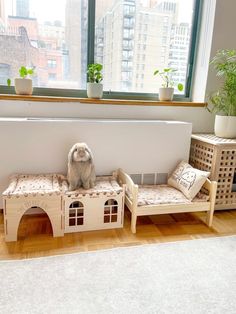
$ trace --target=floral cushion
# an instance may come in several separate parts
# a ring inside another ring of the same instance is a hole
[[[192,202],[183,195],[183,193],[172,187],[167,185],[141,185],[139,186],[138,195],[138,206],[152,205],[167,204],[191,204]],[[202,193],[200,193],[194,198],[193,202],[204,202],[209,200],[209,196]],[[127,190],[128,198],[132,198],[131,194]]]
[[[3,195],[6,196],[34,195],[38,194],[42,195],[47,194],[60,194],[63,190],[62,186],[61,175],[53,174],[39,174],[37,175],[15,175],[11,177],[9,186],[5,192],[3,192]]]
[[[3,195],[8,197],[13,196],[17,197],[22,195],[26,196],[31,195],[50,195],[57,194],[57,195],[65,193],[69,195],[73,194],[77,195],[81,194],[82,195],[90,194],[91,195],[96,195],[100,193],[104,193],[112,195],[119,193],[123,190],[116,180],[116,178],[112,176],[103,176],[97,177],[94,188],[86,190],[82,188],[80,188],[74,191],[68,191],[68,183],[65,176],[58,174],[42,174],[38,175],[15,175],[11,177],[10,184],[8,188],[4,191]]]
[[[114,194],[118,193],[122,191],[122,187],[120,186],[115,178],[111,176],[101,176],[96,178],[95,186],[93,188],[85,190],[82,187],[74,191],[67,191],[66,195],[67,193],[68,195],[73,194],[84,194],[82,195],[88,194],[93,195],[91,194],[107,193]]]

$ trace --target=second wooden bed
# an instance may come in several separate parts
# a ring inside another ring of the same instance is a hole
[[[217,182],[207,179],[203,187],[205,193],[200,193],[191,201],[186,198],[182,193],[174,188],[167,185],[139,185],[135,184],[129,174],[125,173],[122,169],[118,169],[118,177],[121,183],[126,185],[125,203],[131,213],[131,229],[132,233],[136,233],[136,224],[138,216],[168,214],[205,211],[207,212],[206,222],[209,227],[212,225],[214,210],[216,194]]]

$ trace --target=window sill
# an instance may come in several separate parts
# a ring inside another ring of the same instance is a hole
[[[152,101],[138,100],[104,99],[95,99],[85,98],[65,97],[39,96],[33,95],[29,96],[23,95],[4,94],[0,95],[0,100],[26,101],[45,102],[73,102],[93,104],[115,105],[119,105],[148,106],[172,106],[177,107],[175,106],[186,107],[206,107],[206,102],[199,102],[177,101]]]

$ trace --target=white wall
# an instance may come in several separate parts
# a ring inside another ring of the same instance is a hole
[[[210,59],[216,54],[217,50],[222,49],[236,49],[236,0],[217,0],[216,3],[215,17],[212,41]],[[211,66],[209,69],[206,89],[209,94],[211,92],[217,89],[220,83],[219,80],[216,76],[214,71]]]
[[[201,25],[199,34],[198,51],[197,55],[195,68],[194,72],[193,89],[192,96],[194,101],[204,101],[206,97],[206,88],[207,84],[209,67],[209,63],[211,52],[212,39],[214,26],[215,14],[216,4],[216,0],[208,0],[203,2],[203,7],[201,21]]]
[[[236,26],[236,0],[208,0],[203,3],[202,25],[200,32],[200,37],[196,65],[195,77],[193,87],[193,101],[208,101],[209,95],[220,86],[220,80],[216,76],[215,70],[209,65],[209,61],[215,56],[217,50],[224,49],[235,49],[236,45],[236,38],[235,34]]]
[[[56,103],[12,101],[0,101],[0,117],[24,117],[28,116],[32,117],[51,117],[55,118],[59,117],[72,118],[90,118],[133,119],[146,119],[169,120],[176,120],[193,123],[193,132],[212,132],[213,128],[213,121],[214,117],[210,114],[209,114],[205,108],[167,107],[162,106],[158,107],[153,106],[140,106],[108,105],[82,104],[78,103]]]
[[[109,174],[118,168],[122,168],[129,173],[170,173],[175,167],[177,163],[183,159],[188,161],[192,126],[188,123],[176,122],[172,121],[168,122],[154,120],[137,120],[79,119],[50,119],[20,118],[8,119],[0,118],[0,142],[3,149],[1,152],[0,173],[0,195],[7,186],[9,181],[9,176],[14,173],[67,173],[67,157],[69,150],[75,142],[86,142],[92,150],[94,157],[95,167],[97,175],[104,175]]]

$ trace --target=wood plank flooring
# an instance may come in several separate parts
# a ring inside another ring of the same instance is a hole
[[[18,242],[6,243],[4,239],[4,235],[3,214],[0,214],[0,259],[17,259],[56,255],[86,251],[105,249],[153,243],[169,242],[173,241],[188,240],[200,238],[230,235],[236,235],[236,210],[226,211],[216,211],[214,217],[212,228],[208,228],[204,223],[206,217],[206,213],[185,214],[185,213],[169,215],[138,217],[137,234],[132,234],[130,230],[130,215],[127,209],[125,213],[124,228],[120,229],[105,230],[66,234],[60,238],[53,238],[50,222],[46,215],[30,215],[23,216],[18,232]]]

